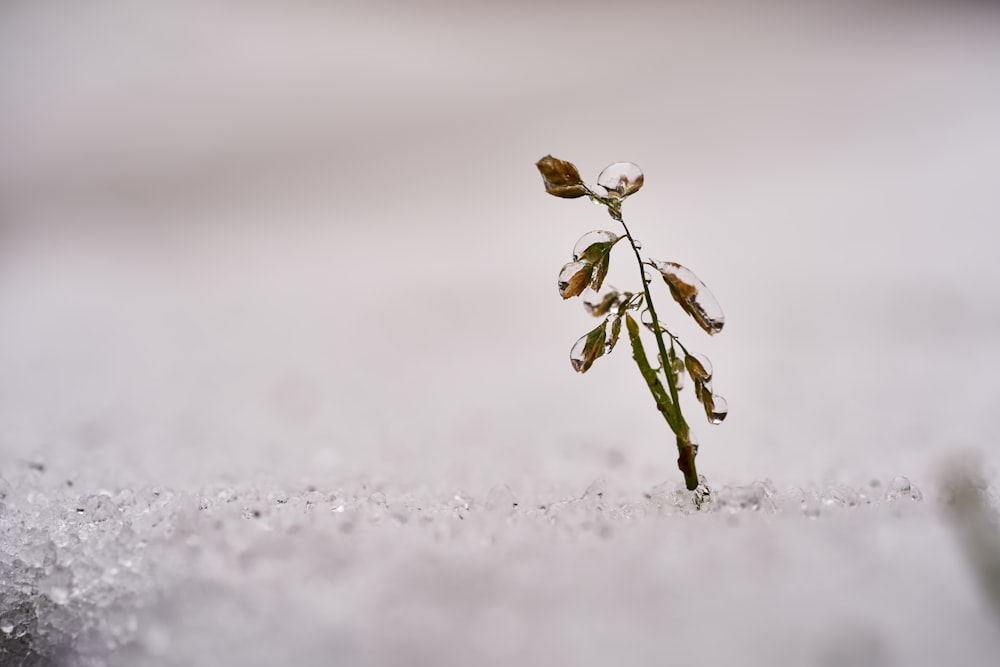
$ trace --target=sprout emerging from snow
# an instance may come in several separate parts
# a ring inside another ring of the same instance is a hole
[[[694,393],[710,424],[720,424],[728,414],[727,401],[712,389],[712,366],[706,357],[689,353],[677,337],[661,324],[653,303],[649,285],[652,279],[645,269],[647,265],[658,272],[678,305],[710,335],[721,332],[725,317],[714,296],[694,273],[677,263],[642,259],[641,245],[632,235],[622,218],[621,207],[626,198],[636,193],[644,184],[644,173],[635,163],[616,161],[599,174],[596,186],[586,186],[574,164],[548,155],[536,162],[547,193],[562,198],[586,197],[605,206],[610,216],[622,226],[624,236],[603,229],[586,233],[575,243],[571,260],[559,272],[558,291],[563,300],[582,295],[585,308],[592,316],[605,318],[602,323],[577,340],[570,352],[571,365],[576,372],[586,373],[598,358],[611,352],[618,341],[624,319],[634,359],[660,412],[675,435],[679,455],[678,466],[684,475],[686,487],[702,499],[708,492],[699,478],[695,463],[698,446],[681,410],[678,393],[683,386],[683,376],[686,371],[694,386]],[[603,286],[609,267],[612,248],[623,238],[628,240],[638,265],[642,284],[641,292],[623,292]],[[655,336],[659,365],[654,367],[646,354],[639,326],[631,313],[639,313],[639,320]]]

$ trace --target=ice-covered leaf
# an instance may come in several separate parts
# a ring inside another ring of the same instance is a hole
[[[558,287],[560,296],[565,299],[580,295],[587,287],[591,282],[594,270],[594,265],[589,262],[578,261],[568,263],[562,267],[558,280]]]
[[[618,306],[622,298],[621,293],[611,287],[597,291],[589,290],[584,293],[582,301],[585,309],[590,314],[596,317],[604,316],[614,308]]]
[[[587,189],[582,180],[577,169],[572,163],[555,158],[548,154],[535,164],[542,176],[545,188],[548,193],[558,197],[567,198],[578,198],[587,194]]]
[[[704,383],[695,380],[695,393],[698,399],[702,404],[709,422],[713,424],[720,424],[726,417],[728,413],[728,405],[726,400],[722,396],[713,393],[710,381]]]
[[[618,235],[605,230],[595,230],[583,235],[574,246],[573,255],[574,261],[583,261],[592,263],[594,267],[590,285],[593,290],[599,291],[608,272],[610,260],[610,250],[619,239]]]
[[[576,341],[571,350],[570,358],[572,366],[577,372],[584,373],[591,367],[594,361],[605,353],[606,331],[605,321]]]
[[[703,383],[711,380],[713,371],[712,365],[708,358],[701,354],[690,354],[685,357],[684,363],[687,370],[692,379]]]
[[[702,404],[709,422],[713,424],[720,424],[726,417],[728,413],[728,405],[725,398],[713,392],[712,367],[705,355],[688,355],[685,360],[685,364],[694,384],[694,393],[698,401]]]
[[[602,230],[595,230],[587,233],[580,237],[573,249],[573,257],[574,261],[587,261],[595,263],[608,254],[611,248],[618,240],[619,236],[610,231]]]
[[[638,165],[630,162],[616,162],[605,168],[598,177],[598,184],[607,190],[610,197],[624,198],[638,191],[643,186],[644,176]]]
[[[663,277],[673,297],[682,308],[709,334],[714,335],[723,329],[725,319],[721,308],[715,298],[700,279],[695,274],[685,267],[673,262],[655,262],[654,265]]]

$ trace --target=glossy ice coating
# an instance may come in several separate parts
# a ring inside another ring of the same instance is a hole
[[[674,262],[657,262],[656,266],[669,287],[673,297],[698,323],[708,334],[713,335],[722,330],[725,320],[723,312],[718,302],[702,281],[690,270]]]
[[[564,265],[560,272],[558,279],[558,288],[560,295],[564,300],[579,295],[585,289],[591,278],[594,268],[592,263],[581,261],[575,261]]]
[[[595,246],[599,246],[595,250],[599,251],[603,250],[603,246],[613,243],[619,239],[618,235],[606,230],[595,230],[585,233],[576,243],[573,250],[573,257],[574,261],[585,259],[589,261],[596,261],[600,257],[592,256],[587,251]],[[599,252],[599,254],[604,254],[604,252]]]
[[[609,196],[624,198],[638,191],[643,186],[644,176],[642,170],[633,162],[616,162],[605,168],[598,177],[598,184],[608,190]]]

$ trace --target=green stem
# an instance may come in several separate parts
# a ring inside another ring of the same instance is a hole
[[[679,455],[678,466],[684,475],[686,487],[690,490],[696,489],[699,483],[695,462],[695,452],[690,440],[689,428],[681,412],[676,385],[675,373],[668,362],[669,359],[645,274],[644,263],[630,231],[621,216],[620,203],[616,205],[608,205],[612,217],[621,223],[638,263],[646,304],[652,320],[653,330],[660,356],[662,366],[670,394],[676,427],[675,433]]]

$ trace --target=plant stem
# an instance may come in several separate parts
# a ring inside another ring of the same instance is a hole
[[[669,390],[672,403],[672,410],[678,427],[675,432],[679,454],[678,467],[684,475],[687,489],[694,491],[699,483],[695,462],[695,452],[690,440],[689,428],[681,412],[676,385],[675,373],[668,361],[669,359],[645,274],[644,264],[635,241],[621,215],[620,205],[608,205],[609,213],[621,223],[635,255],[639,266],[646,304],[652,320],[653,330],[660,356],[660,361]]]

